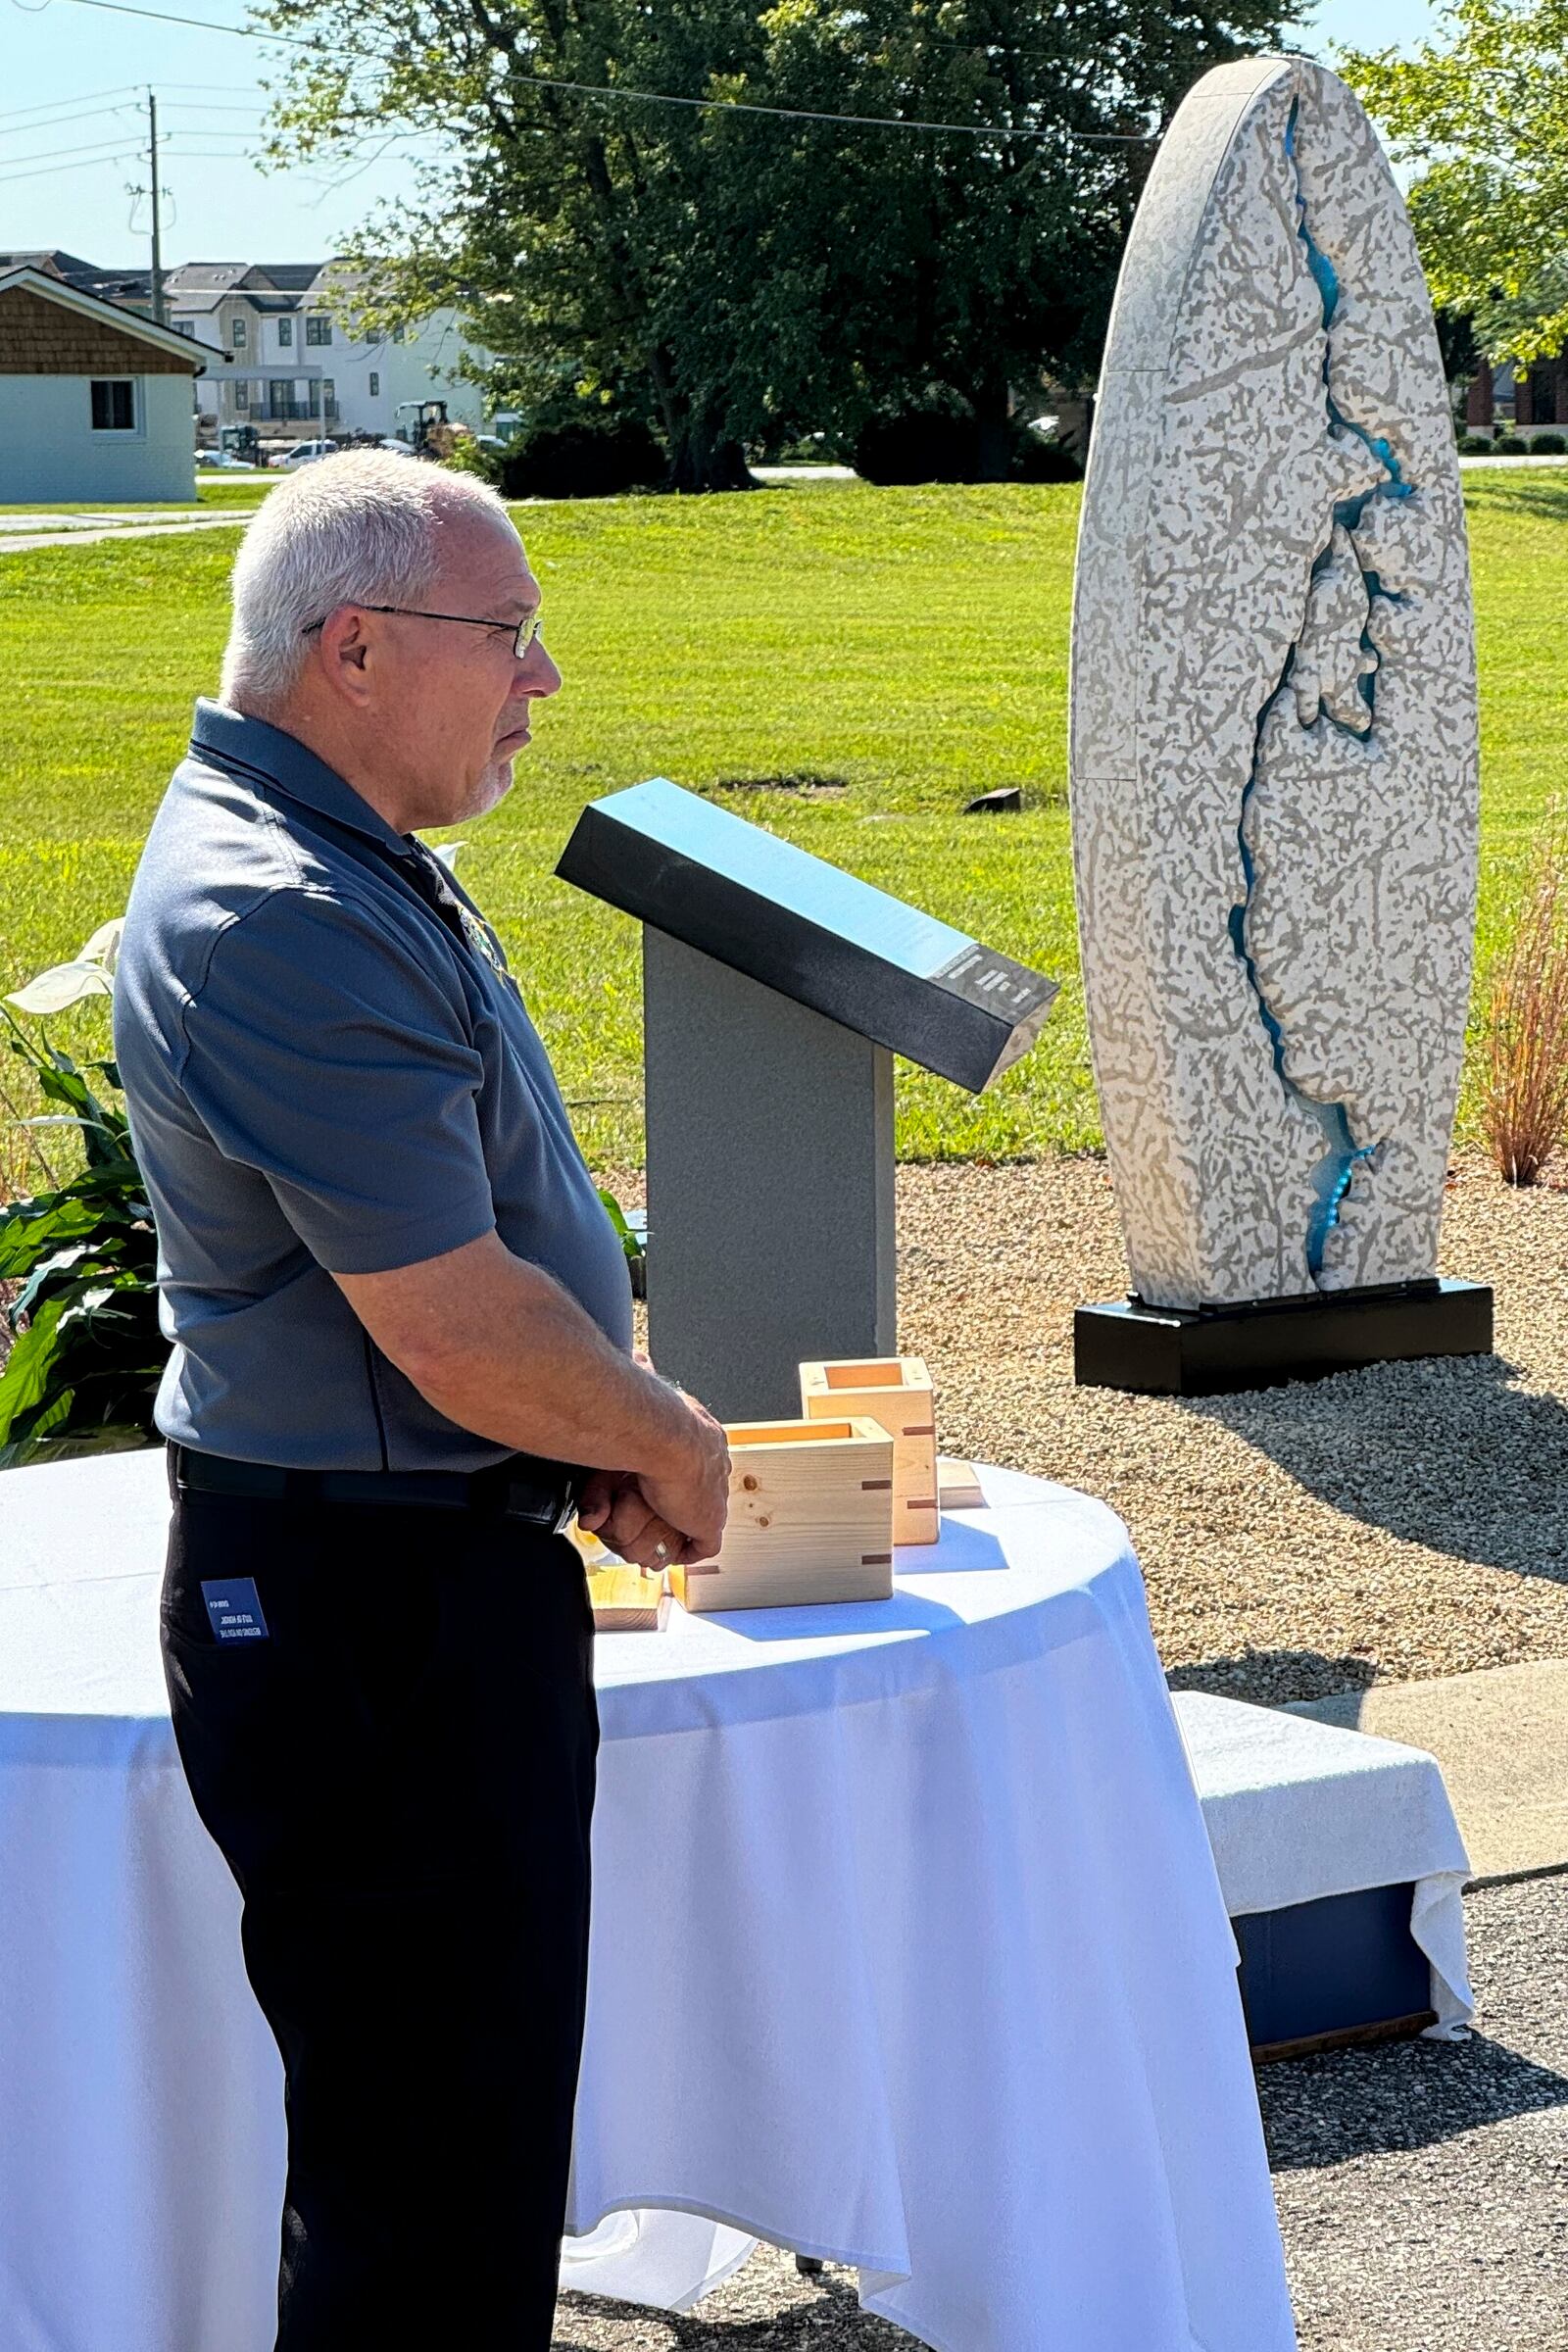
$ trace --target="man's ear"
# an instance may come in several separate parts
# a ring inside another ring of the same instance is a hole
[[[356,706],[368,701],[369,689],[368,670],[368,642],[363,613],[352,606],[339,607],[328,615],[318,634],[318,657],[324,680],[333,691]]]

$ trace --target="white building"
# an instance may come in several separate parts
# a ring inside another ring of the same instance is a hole
[[[408,404],[444,399],[450,421],[480,430],[485,418],[480,389],[456,374],[464,356],[486,356],[464,338],[455,311],[444,310],[383,338],[357,338],[346,323],[357,282],[340,263],[299,265],[188,264],[165,274],[165,303],[169,323],[211,353],[198,388],[207,438],[223,425],[252,424],[267,440],[363,432],[413,438]]]
[[[193,496],[193,382],[204,362],[180,336],[69,282],[47,270],[25,266],[0,269],[0,504],[190,502]]]

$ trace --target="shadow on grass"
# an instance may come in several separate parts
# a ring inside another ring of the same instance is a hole
[[[1513,478],[1504,467],[1488,467],[1463,476],[1467,484],[1479,481],[1487,483],[1486,504],[1489,511],[1514,513],[1540,520],[1568,520],[1568,470],[1537,471]]]
[[[1450,1557],[1568,1584],[1568,1537],[1561,1517],[1561,1497],[1568,1489],[1568,1406],[1554,1395],[1528,1392],[1516,1367],[1494,1355],[1389,1363],[1312,1383],[1186,1401],[1184,1410],[1224,1427],[1280,1466],[1306,1491],[1348,1516]]]
[[[1425,2148],[1489,2124],[1568,2105],[1568,2079],[1478,2034],[1459,2043],[1414,2040],[1282,2062],[1258,2071],[1258,2091],[1272,2171],[1323,2169],[1372,2154]]]
[[[553,2352],[597,2352],[602,2340],[597,2331],[578,2333],[571,2325],[576,2315],[628,2330],[626,2338],[653,2352],[745,2352],[745,2347],[765,2347],[765,2352],[796,2352],[797,2347],[832,2345],[834,2352],[895,2352],[915,2342],[901,2329],[859,2309],[852,2273],[828,2271],[825,2275],[796,2281],[800,2298],[761,2317],[727,2321],[670,2312],[579,2293],[564,2295],[558,2309]]]

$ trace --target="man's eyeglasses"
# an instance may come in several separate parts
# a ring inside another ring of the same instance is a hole
[[[542,609],[536,606],[517,623],[426,612],[421,610],[364,604],[360,610],[410,617],[421,617],[495,630],[513,632],[514,636],[514,656],[520,661],[538,634],[542,623]],[[307,625],[301,635],[313,634],[324,626],[324,618]]]

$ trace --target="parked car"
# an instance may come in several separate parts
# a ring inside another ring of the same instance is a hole
[[[283,469],[293,469],[336,453],[337,445],[334,441],[325,439],[314,439],[299,442],[286,451],[280,463]]]
[[[395,436],[386,436],[381,438],[378,445],[381,449],[405,456],[413,456],[414,453],[407,442]]]
[[[254,471],[255,467],[251,462],[229,451],[198,450],[196,454],[196,465],[200,467],[235,470]]]

